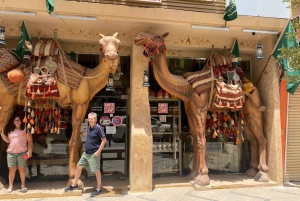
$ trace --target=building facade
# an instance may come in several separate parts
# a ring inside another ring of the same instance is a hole
[[[151,99],[149,103],[149,92],[147,87],[142,87],[144,70],[149,71],[149,59],[143,56],[143,48],[135,45],[133,39],[139,32],[156,32],[160,33],[169,32],[169,36],[165,40],[167,51],[167,57],[181,59],[199,59],[208,57],[213,47],[218,52],[230,51],[234,41],[238,39],[241,56],[243,60],[249,63],[249,77],[260,92],[262,103],[268,108],[263,114],[264,134],[268,141],[267,146],[267,163],[269,167],[268,177],[279,184],[283,181],[282,168],[282,152],[280,118],[279,70],[276,61],[271,55],[278,36],[274,34],[255,34],[255,30],[270,30],[280,33],[284,27],[289,17],[289,11],[280,0],[273,4],[274,9],[262,9],[270,5],[257,6],[252,1],[236,0],[239,15],[237,19],[226,23],[227,30],[201,29],[199,26],[224,27],[225,23],[223,19],[224,10],[227,2],[223,0],[211,1],[179,1],[175,3],[171,1],[98,1],[88,0],[79,2],[70,0],[55,1],[55,8],[51,16],[47,12],[44,1],[34,0],[27,0],[21,1],[11,0],[4,3],[4,10],[34,13],[30,15],[17,15],[7,14],[3,15],[7,43],[9,48],[14,49],[17,45],[22,21],[26,21],[28,30],[33,40],[37,40],[38,36],[48,39],[52,38],[56,35],[64,51],[75,53],[78,62],[83,54],[93,55],[89,58],[84,58],[83,62],[93,58],[99,63],[100,55],[98,43],[99,37],[98,32],[108,36],[117,32],[122,44],[119,52],[121,56],[121,67],[128,82],[116,80],[117,85],[124,86],[118,101],[120,107],[126,106],[126,113],[119,112],[119,116],[125,115],[129,120],[126,125],[125,152],[120,152],[121,158],[125,154],[124,173],[130,180],[130,188],[132,192],[143,192],[152,191],[152,184],[154,169],[154,157],[153,145],[170,140],[166,139],[153,141],[154,131],[149,119],[157,117],[151,113]],[[182,169],[175,173],[180,176],[185,165],[181,153],[178,155],[175,151],[171,157],[182,161],[176,169]],[[264,59],[257,60],[255,55],[257,43],[262,43],[264,50]],[[110,102],[115,102],[101,93],[98,98]],[[185,129],[181,121],[176,120],[181,132]],[[179,102],[176,106],[181,112],[181,106]],[[254,31],[246,32],[242,29],[249,29]],[[174,117],[169,113],[165,116]],[[179,147],[183,150],[183,143]],[[171,159],[172,166],[176,166]]]

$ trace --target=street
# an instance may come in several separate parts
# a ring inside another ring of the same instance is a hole
[[[48,198],[26,199],[31,201],[52,200],[62,201],[97,200],[99,199],[107,201],[136,201],[134,200],[141,201],[171,201],[191,201],[195,200],[200,201],[255,201],[281,201],[285,200],[292,201],[300,201],[300,190],[299,186],[292,186],[288,187],[280,186],[274,186],[272,187],[267,187],[239,188],[223,189],[219,189],[204,191],[196,191],[190,187],[183,187],[161,188],[154,189],[152,193],[131,193],[127,191],[119,192],[105,192],[105,188],[103,191],[103,194],[98,196],[99,197],[91,198],[89,197],[89,193],[85,193],[81,196],[77,196]]]

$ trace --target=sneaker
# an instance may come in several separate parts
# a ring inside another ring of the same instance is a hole
[[[65,188],[65,192],[72,191],[76,189],[78,189],[78,185],[72,186],[71,184],[69,187]]]
[[[97,190],[97,188],[92,194],[91,192],[91,197],[94,197],[102,193],[101,190]]]

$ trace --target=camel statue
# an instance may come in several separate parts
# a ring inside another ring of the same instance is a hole
[[[81,147],[80,133],[81,125],[85,117],[90,100],[107,84],[109,73],[115,73],[119,62],[118,56],[118,52],[120,44],[120,40],[116,38],[118,33],[116,33],[112,36],[106,36],[99,34],[102,37],[99,41],[101,47],[100,51],[103,56],[103,59],[99,65],[95,68],[86,70],[85,79],[82,79],[77,90],[73,90],[70,86],[67,91],[65,85],[61,81],[57,80],[59,92],[59,103],[62,108],[68,108],[69,104],[67,94],[69,92],[72,110],[72,127],[73,129],[72,136],[69,143],[70,148],[69,151],[69,174],[70,178],[74,177],[76,165],[79,159]],[[14,108],[17,103],[17,99],[18,95],[12,96],[7,89],[2,81],[0,81],[0,96],[3,97],[0,101],[0,129],[5,128],[14,110]],[[25,101],[25,94],[26,90],[23,90],[20,96],[21,100],[20,102],[24,107]],[[68,58],[68,63],[72,66],[75,62]],[[0,148],[3,152],[5,146],[1,144]]]
[[[203,186],[211,184],[208,174],[208,169],[205,160],[206,146],[205,129],[207,112],[209,107],[209,102],[212,86],[210,85],[209,89],[200,94],[195,90],[184,76],[171,74],[168,68],[165,54],[166,50],[164,39],[169,33],[160,34],[154,33],[139,33],[134,39],[135,45],[140,45],[145,47],[145,53],[150,57],[153,64],[153,69],[154,75],[157,81],[162,88],[172,94],[180,98],[184,102],[184,106],[186,111],[191,133],[193,137],[194,156],[193,171],[186,177],[190,182],[194,182],[195,186]],[[251,167],[246,174],[252,177],[256,176],[254,180],[263,181],[268,181],[268,178],[266,174],[268,171],[268,167],[266,164],[266,144],[267,142],[263,134],[262,113],[265,109],[265,107],[261,105],[261,102],[258,90],[254,89],[251,96],[246,98],[242,112],[244,116],[245,125],[244,128],[251,141],[252,154],[251,161]],[[203,71],[199,72],[193,72],[199,74]]]

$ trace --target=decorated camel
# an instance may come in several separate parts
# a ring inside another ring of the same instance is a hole
[[[160,34],[154,33],[140,33],[135,37],[134,41],[136,45],[140,45],[145,47],[146,54],[150,57],[153,64],[153,70],[155,78],[161,87],[168,92],[180,98],[184,103],[185,108],[191,133],[193,137],[194,156],[193,171],[188,175],[187,179],[192,182],[198,186],[210,185],[210,180],[208,174],[208,170],[205,159],[206,147],[205,129],[207,113],[210,106],[209,101],[212,94],[212,86],[213,78],[210,82],[201,84],[202,80],[208,78],[204,76],[206,70],[209,75],[212,70],[207,67],[208,65],[203,70],[185,75],[174,75],[169,72],[165,53],[166,49],[164,39],[169,33]],[[252,153],[251,162],[251,167],[246,173],[247,176],[254,177],[255,175],[255,180],[262,181],[268,181],[267,173],[268,171],[268,167],[266,163],[266,146],[267,142],[263,134],[262,113],[266,108],[262,106],[258,90],[255,88],[251,91],[251,95],[247,96],[241,113],[244,115],[244,128],[251,142]],[[198,88],[194,88],[191,82],[185,77],[193,77],[199,79],[196,81],[200,84]],[[218,61],[211,57],[208,61],[214,64]]]
[[[80,133],[81,125],[85,117],[90,100],[107,84],[109,73],[115,73],[118,65],[118,53],[120,41],[117,37],[117,32],[112,36],[106,36],[99,34],[102,37],[99,41],[101,47],[100,51],[103,56],[103,59],[99,65],[92,69],[86,69],[73,61],[62,54],[59,55],[65,58],[68,65],[73,66],[80,66],[81,69],[86,71],[84,77],[76,90],[70,87],[66,87],[63,81],[57,80],[59,95],[58,101],[61,108],[68,108],[70,102],[72,109],[72,136],[69,143],[70,148],[69,151],[69,176],[73,178],[75,171],[76,165],[79,159],[81,147]],[[0,103],[1,108],[0,113],[0,129],[5,128],[17,104],[24,105],[26,101],[25,95],[26,91],[25,88],[18,90],[22,93],[14,96],[8,91],[3,81],[0,81],[0,94],[1,98]],[[5,151],[3,144],[0,147],[0,151]],[[24,74],[28,77],[29,71]],[[69,80],[73,78],[69,77],[66,79]]]

